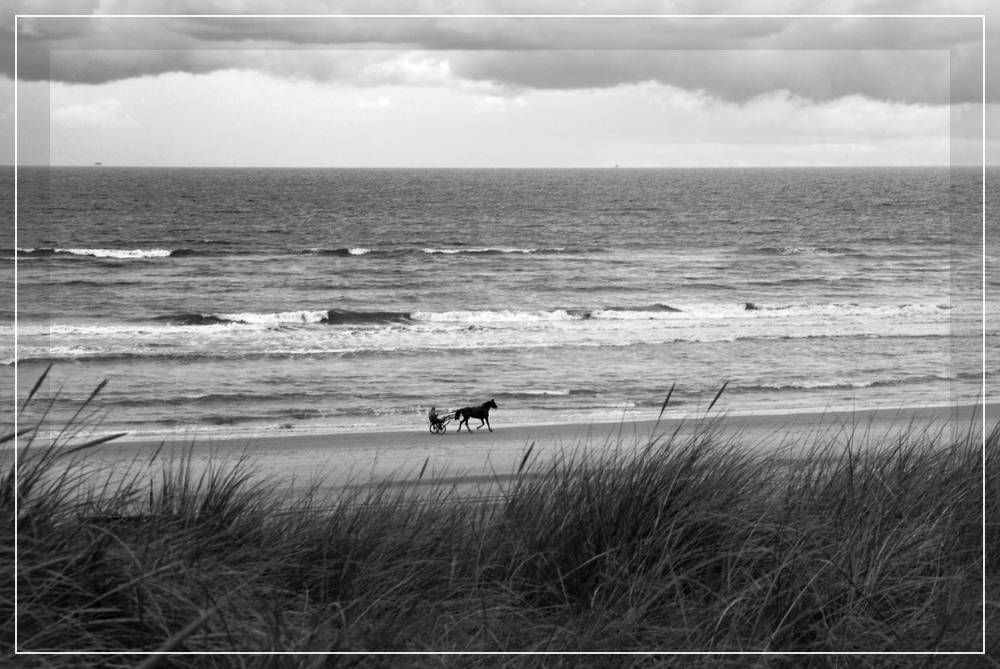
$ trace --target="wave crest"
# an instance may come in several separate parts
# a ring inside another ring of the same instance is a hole
[[[492,255],[515,254],[558,253],[565,251],[565,247],[547,248],[526,248],[504,247],[477,247],[458,249],[450,248],[446,249],[426,248],[421,249],[422,252],[428,254],[443,254],[447,255],[466,254],[481,254]]]
[[[98,249],[76,248],[17,248],[17,255],[30,257],[59,255],[88,256],[98,258],[131,259],[160,258],[172,256],[173,251],[166,249]]]

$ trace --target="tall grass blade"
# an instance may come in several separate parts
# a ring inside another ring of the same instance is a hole
[[[668,404],[677,382],[674,382],[671,387],[665,399],[660,411],[657,420],[658,424]]]
[[[77,425],[81,413],[85,410],[108,383],[108,379],[103,379],[91,393],[87,399],[80,406],[71,419],[69,419],[59,434],[55,441],[57,442],[62,440],[63,436],[67,434],[71,427]]]
[[[29,393],[21,409],[21,413],[28,406],[47,376],[52,367],[52,363],[50,363],[39,377]]]
[[[534,446],[536,442],[532,442],[524,456],[518,468],[517,473],[521,474],[526,464]]]
[[[14,433],[13,432],[0,437],[0,444],[6,443],[11,440],[24,435],[37,429],[36,427],[28,427],[30,428],[25,428]]]
[[[706,414],[711,410],[723,393],[727,386],[729,381],[727,379],[724,383],[706,410]]]
[[[117,439],[128,434],[127,432],[122,432],[103,436],[75,446],[60,452],[60,455],[64,456],[104,443]]]

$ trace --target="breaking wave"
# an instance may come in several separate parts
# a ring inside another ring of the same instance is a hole
[[[410,313],[385,311],[372,312],[329,309],[331,310],[300,310],[272,313],[217,313],[213,314],[193,313],[160,316],[153,319],[173,325],[216,325],[239,324],[262,325],[321,324],[337,325],[352,324],[377,324],[410,322]]]
[[[524,390],[513,392],[500,392],[495,395],[496,398],[505,399],[527,399],[545,397],[594,397],[600,394],[598,391],[589,389],[563,389],[561,390]]]
[[[615,320],[753,318],[779,318],[809,316],[833,318],[844,316],[859,316],[880,319],[914,316],[948,317],[952,314],[980,313],[981,307],[977,304],[957,306],[944,304],[867,305],[855,303],[777,304],[745,302],[741,303],[709,303],[674,306],[661,303],[633,306],[608,306],[592,308],[572,307],[534,310],[508,309],[491,310],[397,311],[385,310],[305,309],[263,313],[251,312],[177,313],[136,320],[149,320],[172,326],[200,326],[243,325],[268,326],[314,324],[321,325],[357,325],[447,323],[482,325],[497,323]],[[85,333],[87,326],[80,326],[79,333]]]
[[[931,375],[924,375],[895,379],[880,379],[849,381],[805,381],[782,383],[767,383],[755,385],[739,386],[729,386],[733,392],[780,391],[795,391],[825,389],[854,389],[863,388],[886,387],[941,381],[950,381],[958,377]]]
[[[64,255],[69,256],[87,256],[97,258],[132,259],[160,258],[172,256],[173,251],[166,249],[99,249],[77,248],[17,248],[17,257],[36,257]]]
[[[24,258],[61,257],[83,257],[125,259],[208,257],[257,255],[278,257],[300,255],[336,257],[381,256],[395,256],[412,254],[471,255],[517,255],[603,252],[607,249],[577,249],[566,247],[537,248],[495,247],[456,248],[418,248],[406,247],[384,248],[352,247],[312,248],[297,250],[266,249],[258,250],[235,250],[217,247],[230,244],[207,239],[206,244],[212,248],[145,249],[61,248],[52,247],[5,249],[0,250],[0,256]]]
[[[300,254],[305,255],[331,256],[342,257],[358,256],[371,254],[373,251],[372,249],[359,247],[353,248],[348,248],[325,249],[318,248],[301,251]]]
[[[566,251],[566,247],[546,248],[522,248],[500,247],[481,247],[477,248],[424,248],[420,250],[427,254],[444,254],[448,255],[465,254],[484,254],[491,255],[514,254],[555,253],[560,253]]]

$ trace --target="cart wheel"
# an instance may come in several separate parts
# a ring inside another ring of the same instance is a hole
[[[440,423],[435,423],[430,425],[430,432],[434,434],[441,434],[445,433],[447,428],[444,424]]]

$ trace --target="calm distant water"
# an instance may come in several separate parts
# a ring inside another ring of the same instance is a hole
[[[691,415],[729,381],[722,408],[734,412],[931,405],[979,399],[982,367],[982,283],[981,176],[976,170],[912,169],[549,170],[355,170],[143,169],[94,167],[19,170],[19,238],[2,251],[6,289],[17,257],[18,321],[17,373],[22,397],[47,364],[55,363],[46,395],[58,417],[73,409],[105,377],[110,382],[96,401],[103,429],[165,434],[198,431],[423,428],[428,406],[451,409],[496,398],[495,424],[655,416],[671,384],[678,384],[668,415]],[[9,345],[14,313],[0,312],[0,327]],[[7,344],[0,358],[12,370],[16,351]],[[987,364],[988,379],[996,378],[996,358]],[[995,328],[986,344],[996,349]]]

